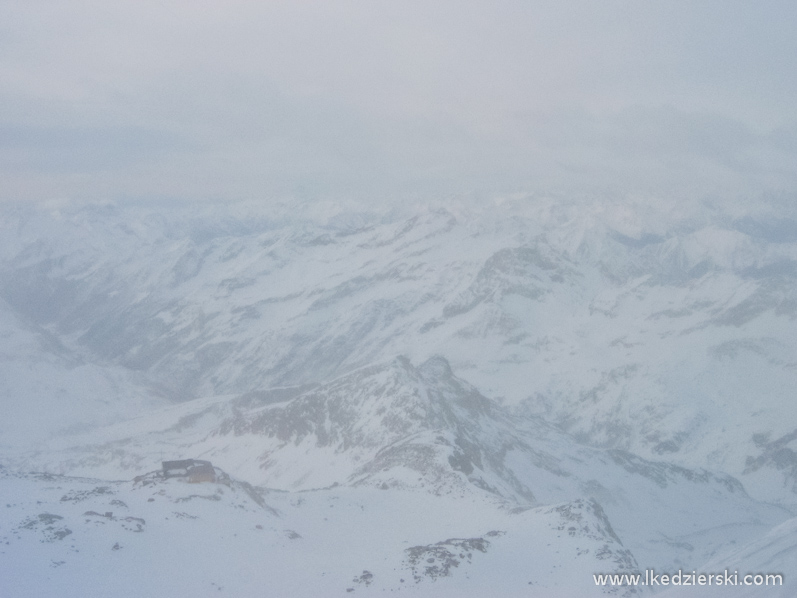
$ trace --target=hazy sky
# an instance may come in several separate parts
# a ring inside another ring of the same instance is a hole
[[[797,1],[710,0],[400,1],[291,1],[0,0],[0,199],[243,198],[349,196],[376,200],[412,196],[523,191],[668,195],[685,198],[797,191]]]

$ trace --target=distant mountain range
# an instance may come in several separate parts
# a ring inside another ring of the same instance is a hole
[[[68,537],[53,539],[64,526],[89,551],[100,551],[100,536],[76,532],[78,512],[60,509],[58,494],[106,486],[123,498],[90,495],[98,513],[112,510],[107,500],[134,501],[141,489],[128,480],[157,468],[163,459],[207,458],[249,488],[254,511],[270,522],[282,512],[310,554],[324,555],[333,542],[323,514],[344,500],[352,525],[370,525],[358,534],[371,549],[349,548],[328,568],[320,555],[298,595],[311,595],[323,570],[336,578],[328,594],[391,590],[486,594],[493,583],[514,595],[586,595],[614,590],[592,584],[592,573],[728,566],[782,567],[797,509],[797,322],[797,222],[745,216],[683,219],[649,225],[599,211],[557,210],[546,204],[532,211],[501,208],[477,214],[449,209],[421,209],[410,215],[339,212],[327,219],[302,215],[107,206],[50,211],[32,207],[0,207],[0,401],[9,407],[0,425],[6,511],[0,535],[28,545],[31,574],[59,560],[74,564],[86,588],[90,574],[85,558],[60,553]],[[247,529],[253,525],[221,487],[215,510],[185,515]],[[163,537],[174,525],[167,509],[154,512],[158,532],[140,534],[192,554],[188,535]],[[284,537],[272,529],[262,553],[278,561]],[[257,550],[214,529],[228,552]],[[173,503],[188,490],[168,479],[161,488]],[[285,562],[279,588],[289,588],[291,566]],[[407,523],[387,523],[388,505]],[[37,533],[55,547],[37,553]],[[545,566],[538,570],[522,560],[525,553]],[[96,520],[116,530],[116,516]],[[225,578],[224,587],[252,591]],[[438,512],[433,522],[417,515]]]

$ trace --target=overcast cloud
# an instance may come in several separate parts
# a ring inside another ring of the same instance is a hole
[[[369,2],[248,1],[0,0],[0,199],[265,198],[280,196],[373,198],[523,191],[668,195],[687,198],[797,192],[797,4],[790,0],[761,2],[722,0],[653,2],[620,0]]]

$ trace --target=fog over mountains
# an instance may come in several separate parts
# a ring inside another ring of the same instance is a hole
[[[0,206],[0,493],[6,512],[0,519],[0,578],[11,595],[36,595],[67,587],[60,595],[141,596],[140,569],[159,571],[144,582],[149,595],[334,595],[361,594],[560,596],[650,594],[651,587],[596,587],[593,573],[689,570],[783,573],[784,587],[731,589],[730,595],[790,595],[795,591],[797,480],[797,218],[777,202],[741,209],[611,201],[587,202],[517,198],[480,204],[453,203],[379,210],[314,204],[312,208],[146,204]],[[165,459],[210,459],[223,482],[193,485],[149,474]]]

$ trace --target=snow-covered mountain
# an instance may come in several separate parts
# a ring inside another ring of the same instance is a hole
[[[260,492],[234,478],[222,477],[217,483],[197,485],[150,475],[134,482],[119,482],[41,474],[13,474],[0,469],[5,510],[0,551],[0,588],[5,596],[39,596],[45,588],[56,588],[60,596],[232,596],[289,595],[313,596],[380,595],[389,590],[420,596],[457,596],[528,595],[529,591],[557,596],[605,595],[603,590],[578,579],[586,570],[631,570],[637,565],[619,540],[597,502],[583,500],[519,511],[498,510],[481,501],[461,501],[447,497],[430,498],[407,492],[341,488],[295,494]],[[635,588],[624,588],[614,595],[634,596]]]
[[[694,558],[708,559],[727,543],[753,538],[789,516],[788,511],[753,501],[736,479],[726,475],[645,460],[625,451],[594,449],[577,444],[571,437],[538,417],[517,415],[480,394],[474,387],[455,377],[445,359],[436,356],[416,368],[405,358],[356,370],[327,384],[304,390],[299,388],[247,393],[238,397],[189,402],[105,429],[104,436],[86,435],[96,443],[69,447],[55,455],[44,451],[15,464],[19,470],[52,470],[73,475],[101,474],[110,479],[132,478],[161,460],[167,447],[179,457],[200,456],[235,472],[259,486],[291,492],[341,487],[412,491],[467,500],[485,500],[503,509],[522,509],[587,499],[600,503],[626,547],[652,565],[671,568]]]
[[[575,508],[584,524],[573,533],[580,543],[605,542],[612,566],[534,556],[551,567],[528,581],[565,591],[577,570],[586,593],[591,572],[640,570],[646,567],[695,568],[779,533],[797,506],[797,416],[791,394],[797,378],[797,222],[763,216],[706,213],[664,217],[540,201],[524,208],[502,205],[481,213],[453,208],[378,215],[340,211],[330,216],[275,213],[103,206],[74,209],[5,208],[0,223],[0,308],[2,399],[9,406],[0,441],[6,448],[6,480],[36,485],[24,471],[125,480],[156,468],[162,459],[203,457],[286,504],[305,496],[319,497],[314,510],[336,495],[386,518],[386,504],[412,521],[416,510],[447,514],[437,536],[411,540],[417,551],[385,549],[384,559],[417,574],[423,558],[453,558],[474,567],[520,567],[517,560],[489,556],[530,541],[522,530],[557,529],[557,517]],[[334,574],[361,575],[355,589],[399,589],[354,556]],[[25,446],[17,421],[42,435],[68,431],[37,447]],[[435,563],[455,594],[461,569]],[[467,522],[469,504],[476,521],[496,521],[482,529]],[[487,568],[467,583],[493,583]],[[423,575],[411,583],[417,592],[430,580]],[[85,483],[63,476],[65,486]]]

